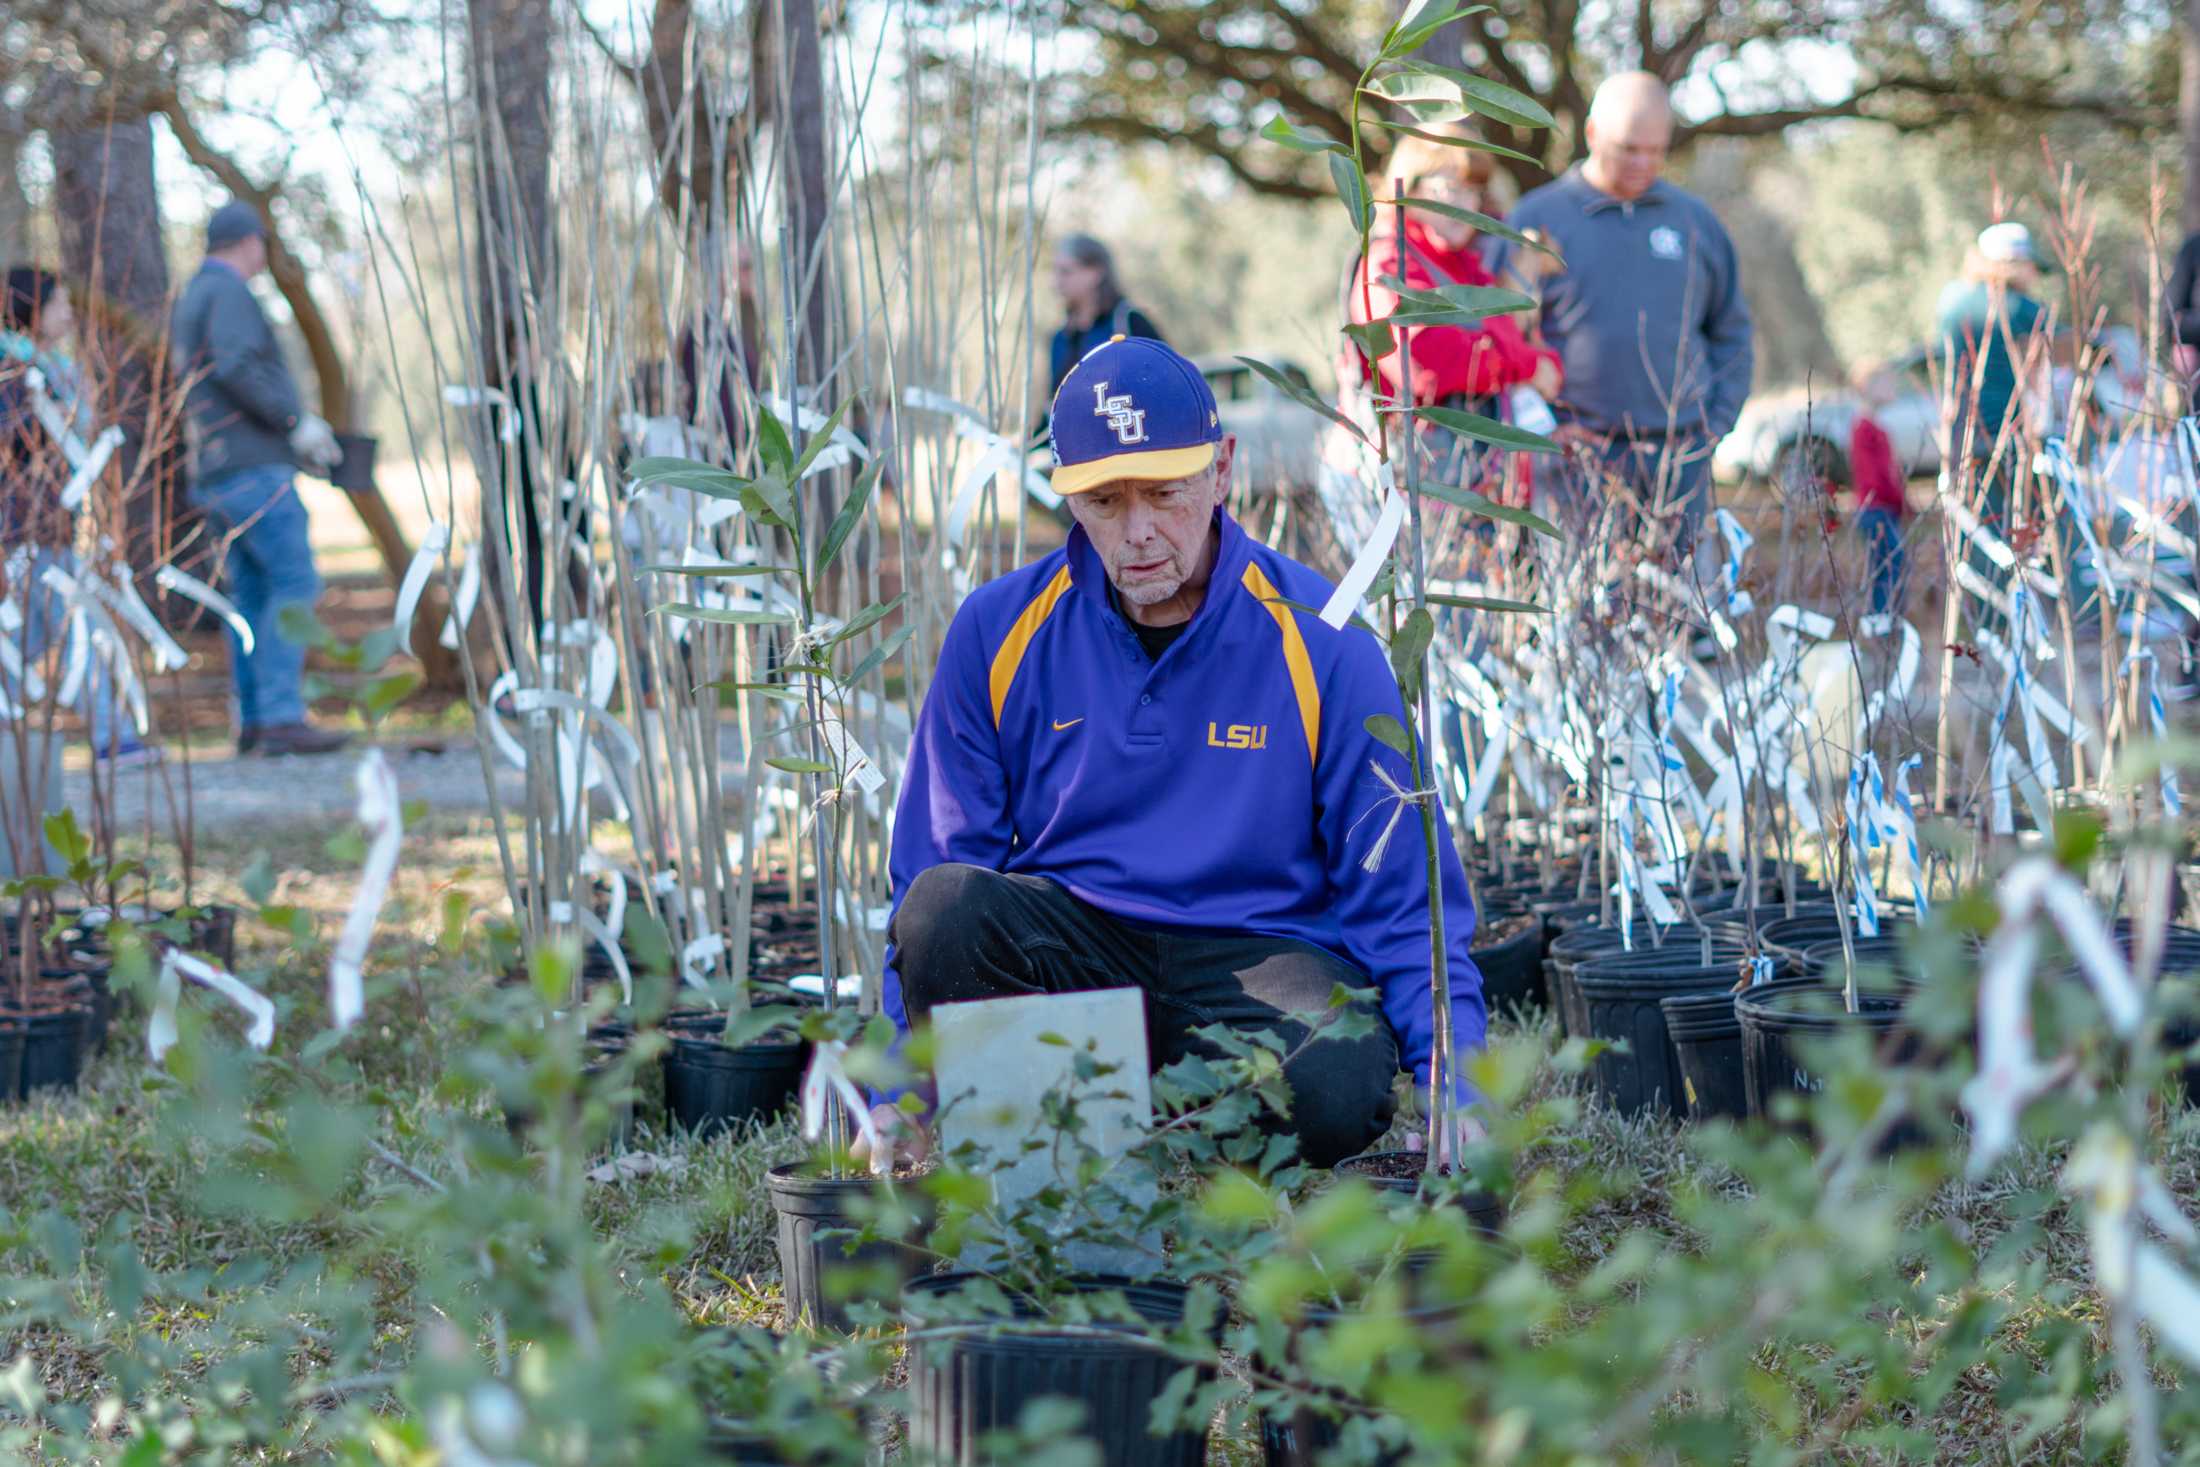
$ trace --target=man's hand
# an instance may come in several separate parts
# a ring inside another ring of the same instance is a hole
[[[903,1165],[914,1167],[921,1165],[930,1155],[931,1139],[924,1125],[891,1104],[877,1104],[872,1107],[870,1115],[873,1125],[890,1153],[889,1170]],[[858,1161],[870,1162],[870,1144],[859,1133],[850,1149]]]
[[[329,424],[317,415],[305,414],[289,436],[290,446],[306,464],[326,472],[334,468],[342,459],[342,450]]]
[[[1563,380],[1561,370],[1556,362],[1548,357],[1539,357],[1536,369],[1526,385],[1548,401],[1555,400],[1561,388]]]
[[[1488,1132],[1473,1110],[1455,1106],[1447,1115],[1446,1135],[1441,1138],[1433,1169],[1440,1171],[1458,1165],[1468,1149],[1487,1140]],[[1407,1150],[1424,1153],[1428,1149],[1425,1132],[1417,1131],[1407,1137]]]

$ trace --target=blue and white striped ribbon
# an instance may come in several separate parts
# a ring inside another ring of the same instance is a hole
[[[2108,559],[2096,537],[2092,522],[2090,499],[2063,439],[2056,437],[2047,440],[2042,446],[2040,457],[2049,475],[2056,484],[2062,499],[2090,556],[2105,593],[2112,599],[2120,594]]]
[[[1890,814],[1890,832],[1904,839],[1908,858],[1911,896],[1918,916],[1922,921],[1929,913],[1926,872],[1919,845],[1913,799],[1909,786],[1910,774],[1922,765],[1923,754],[1912,754],[1899,763],[1893,783],[1893,810]]]
[[[1866,818],[1864,807],[1865,763],[1861,761],[1851,766],[1844,806],[1850,846],[1850,862],[1859,932],[1864,937],[1878,937],[1880,933],[1876,894],[1870,872],[1869,851],[1879,845],[1876,821]],[[1863,758],[1869,762],[1874,757],[1867,753]]]
[[[1730,616],[1744,616],[1753,609],[1753,601],[1748,592],[1741,589],[1740,582],[1746,556],[1753,543],[1753,538],[1728,509],[1719,508],[1714,511],[1714,517],[1727,550],[1721,570],[1721,581],[1726,593],[1726,610]]]

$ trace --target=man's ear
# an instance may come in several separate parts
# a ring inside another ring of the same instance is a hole
[[[1235,446],[1236,442],[1234,434],[1225,432],[1218,444],[1213,464],[1214,474],[1214,507],[1220,507],[1227,499],[1231,489]]]

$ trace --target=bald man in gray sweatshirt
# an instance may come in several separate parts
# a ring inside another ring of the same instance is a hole
[[[1585,130],[1589,156],[1583,163],[1521,199],[1511,222],[1546,238],[1563,258],[1563,267],[1542,274],[1541,331],[1563,362],[1565,389],[1557,408],[1561,439],[1588,453],[1648,503],[1677,509],[1680,544],[1693,550],[1709,500],[1711,447],[1734,426],[1749,389],[1753,367],[1752,325],[1730,236],[1706,204],[1661,178],[1675,123],[1664,84],[1645,72],[1610,77],[1596,92]],[[1532,279],[1539,256],[1514,247],[1498,249],[1496,264]]]

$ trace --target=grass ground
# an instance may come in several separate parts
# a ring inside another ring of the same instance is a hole
[[[151,1270],[262,1257],[278,1265],[329,1251],[343,1241],[322,1224],[295,1224],[209,1206],[197,1156],[162,1144],[144,1085],[143,1017],[127,1016],[78,1093],[0,1112],[0,1202],[18,1221],[55,1206],[91,1233],[126,1213]],[[591,1193],[596,1224],[641,1268],[653,1268],[652,1243],[676,1232],[694,1241],[664,1277],[696,1322],[778,1323],[779,1293],[772,1214],[760,1178],[765,1167],[800,1154],[800,1141],[785,1124],[697,1145],[644,1125],[635,1145],[686,1161],[686,1169],[599,1185]],[[491,834],[483,821],[428,821],[410,831],[370,973],[368,1025],[351,1046],[364,1082],[395,1096],[399,1120],[434,1106],[453,1042],[435,1017],[459,982],[435,968],[431,935],[447,899],[478,915],[505,909]],[[1696,1150],[1687,1131],[1657,1119],[1626,1120],[1592,1107],[1578,1124],[1524,1160],[1566,1179],[1600,1175],[1593,1202],[1567,1225],[1565,1249],[1583,1270],[1595,1267],[1631,1229],[1649,1228],[1689,1247],[1688,1231],[1676,1217],[1675,1198],[1692,1189],[1730,1189],[1735,1183]],[[213,843],[200,857],[206,872],[241,873],[264,851],[278,872],[275,900],[310,913],[326,934],[339,924],[353,891],[357,859],[325,830],[269,830]],[[321,970],[301,957],[289,935],[249,922],[240,926],[240,970],[262,970],[285,1013],[277,1044],[297,1044],[316,1027],[325,998]],[[2016,1425],[1997,1399],[1999,1380],[1961,1380],[1930,1423],[1944,1461],[2001,1460]],[[2010,1200],[2051,1189],[2056,1157],[2032,1154],[1988,1186],[1947,1188],[1937,1203],[1983,1246],[2007,1220]],[[51,1338],[0,1339],[0,1361],[29,1352],[50,1393],[84,1401],[106,1383],[100,1358]],[[2086,1279],[2083,1232],[2070,1216],[2053,1212],[2042,1250],[2055,1278]],[[2200,1196],[2200,1141],[2186,1133],[2171,1140],[2166,1179],[2180,1197]],[[403,1320],[408,1264],[393,1253],[374,1278],[392,1328]],[[2067,1460],[2080,1440],[2062,1428],[2029,1445],[2018,1460]],[[147,1313],[117,1328],[189,1332],[190,1309]],[[1493,1031],[1494,1045],[1547,1045],[1541,1032],[1504,1020]],[[1258,1461],[1255,1445],[1242,1437],[1217,1439],[1214,1462]],[[1547,1068],[1535,1084],[1540,1095],[1561,1092],[1580,1083]],[[2084,1295],[2054,1312],[2088,1322],[2094,1303]],[[1828,1460],[1882,1461],[1868,1450],[1828,1449]],[[23,1271],[29,1257],[0,1253],[0,1274]],[[1839,1393],[1813,1411],[1820,1423],[1838,1418]],[[215,876],[212,897],[237,899],[230,877]],[[1897,1332],[1921,1322],[1889,1321]]]

